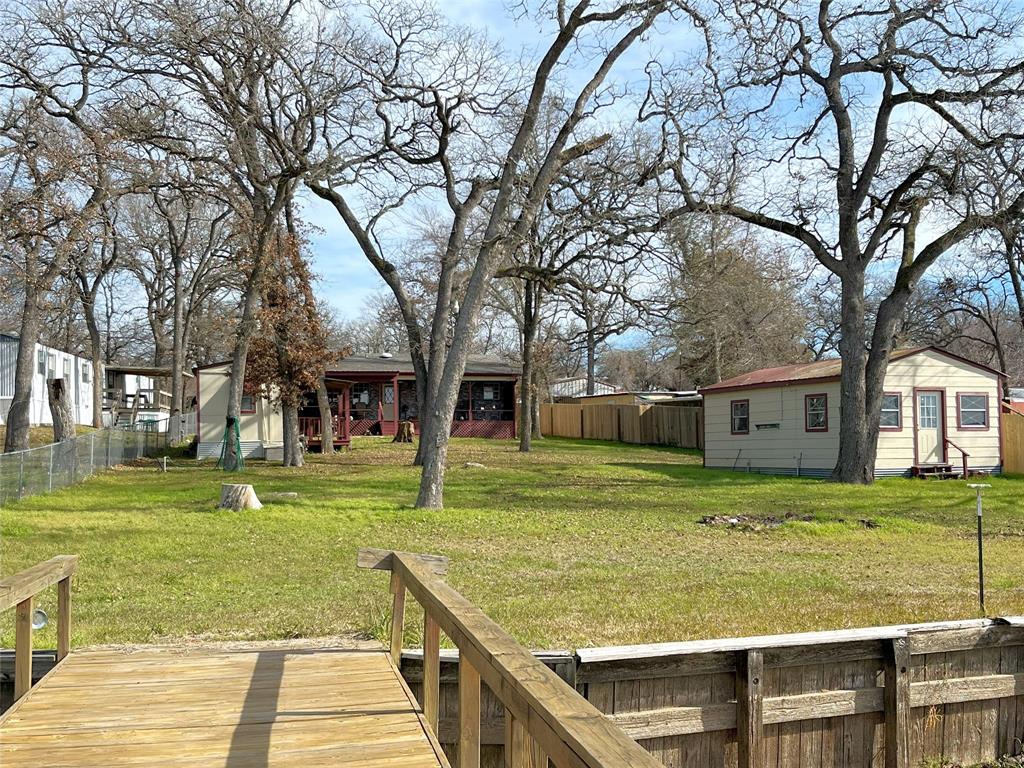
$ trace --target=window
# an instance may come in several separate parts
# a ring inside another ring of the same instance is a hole
[[[902,429],[902,416],[901,393],[884,393],[882,399],[880,425],[880,429],[898,431]]]
[[[90,374],[91,364],[82,362],[84,363],[81,366],[81,382],[86,384],[90,382]]]
[[[40,349],[37,353],[37,371],[39,375],[46,375],[46,354],[44,350]]]
[[[47,379],[51,379],[55,378],[56,374],[56,355],[51,353],[47,355]]]
[[[731,402],[731,433],[735,435],[742,434],[749,434],[749,400],[737,400]]]
[[[240,412],[243,414],[256,414],[256,406],[255,397],[252,395],[242,395],[240,406]]]
[[[70,381],[72,374],[72,363],[70,359],[65,359],[63,362],[63,377],[65,381]]]
[[[828,432],[827,404],[827,394],[813,394],[805,396],[805,431],[810,432]]]
[[[918,427],[922,429],[938,429],[939,425],[939,394],[931,392],[929,393],[922,393],[918,395]]]
[[[958,429],[988,429],[988,395],[984,393],[957,393]]]

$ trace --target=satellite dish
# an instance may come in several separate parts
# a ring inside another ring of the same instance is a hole
[[[33,611],[31,625],[33,630],[39,630],[47,626],[49,620],[48,616],[44,610],[38,608]]]

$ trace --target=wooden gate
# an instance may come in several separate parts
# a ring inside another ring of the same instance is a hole
[[[1024,415],[1012,412],[1005,412],[1001,414],[1002,420],[1002,465],[1004,473],[1024,474]]]

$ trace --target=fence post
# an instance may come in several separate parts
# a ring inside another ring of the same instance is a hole
[[[49,447],[49,462],[48,485],[48,491],[52,491],[53,487],[53,462],[54,446],[55,444],[51,443]]]
[[[105,467],[109,468],[111,464],[111,448],[113,427],[107,431],[107,439],[106,456]]]
[[[909,764],[909,741],[910,685],[909,669],[910,663],[909,643],[905,636],[889,640],[885,645],[884,676],[884,768],[907,768]]]
[[[762,650],[748,650],[738,652],[736,687],[737,705],[737,744],[738,768],[762,768],[764,761],[763,736],[763,688],[764,666]]]
[[[91,475],[95,473],[95,460],[94,456],[95,438],[95,431],[90,434],[90,470],[89,474]]]
[[[24,494],[24,474],[25,452],[23,451],[19,453],[20,457],[18,484],[18,492],[17,497],[19,500],[23,498]]]

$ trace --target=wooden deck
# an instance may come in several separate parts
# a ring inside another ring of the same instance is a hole
[[[95,766],[223,766],[230,768],[257,766],[319,766],[431,768],[448,765],[434,738],[425,727],[420,708],[384,650],[278,648],[225,650],[156,648],[130,652],[111,651],[73,652],[0,720],[0,764],[5,768]]]

